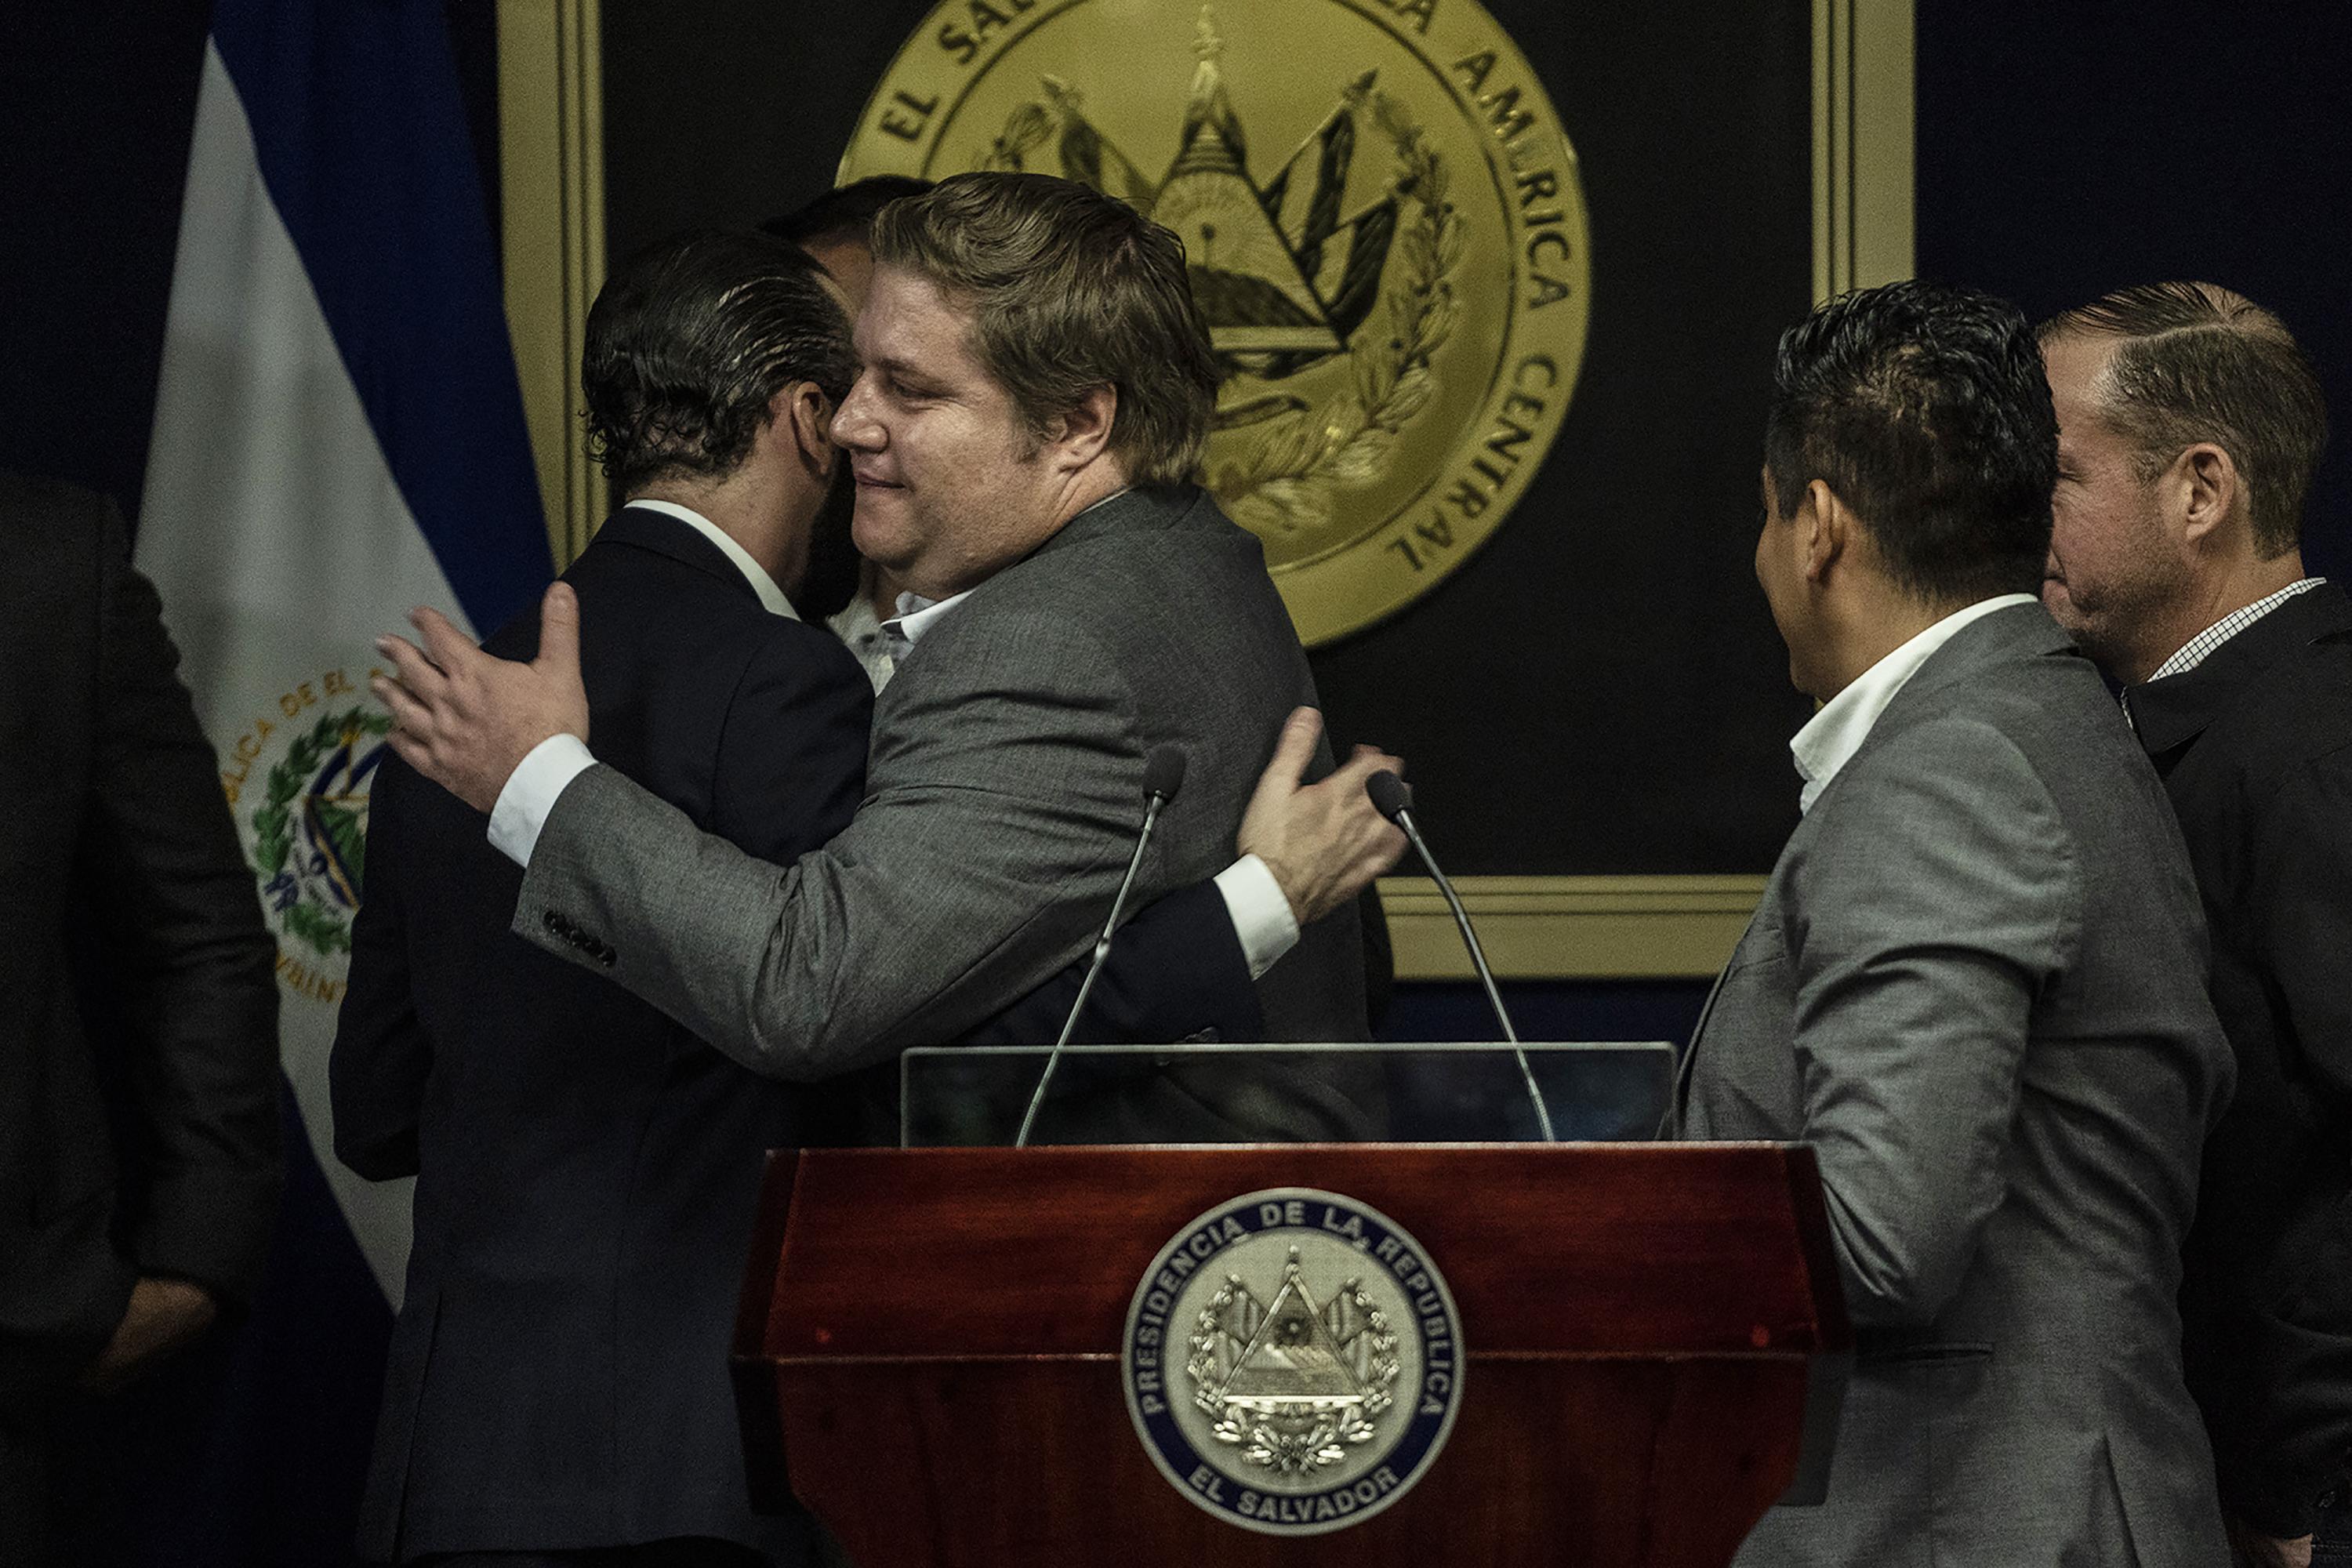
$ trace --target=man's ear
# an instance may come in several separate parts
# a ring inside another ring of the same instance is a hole
[[[780,390],[770,402],[772,430],[790,440],[807,471],[821,478],[830,473],[836,451],[827,434],[835,410],[830,400],[813,382],[795,382]]]
[[[2243,489],[2242,481],[2228,451],[2213,443],[2200,443],[2185,448],[2160,479],[2168,521],[2179,529],[2182,542],[2193,547],[2209,546],[2239,510]]]
[[[1804,577],[1816,585],[1824,583],[1832,567],[1850,547],[1859,522],[1826,481],[1817,479],[1811,480],[1793,520]]]
[[[1082,468],[1098,458],[1107,447],[1117,414],[1118,397],[1116,387],[1104,383],[1089,389],[1078,402],[1059,416],[1048,429],[1045,447],[1058,468],[1066,472]]]

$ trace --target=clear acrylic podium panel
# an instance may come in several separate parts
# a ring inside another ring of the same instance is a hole
[[[1539,1142],[1541,1136],[1527,1083],[1510,1047],[1484,1044],[1360,1045],[1069,1047],[1063,1051],[1030,1140],[1033,1144],[1213,1143],[1285,1142]],[[1013,1143],[1048,1056],[1047,1047],[914,1047],[901,1056],[901,1142],[905,1147],[997,1147]],[[1528,1044],[1523,1048],[1560,1141],[1641,1141],[1657,1137],[1673,1092],[1674,1052],[1665,1042]]]

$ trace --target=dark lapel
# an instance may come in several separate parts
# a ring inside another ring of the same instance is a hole
[[[659,510],[628,506],[609,518],[597,533],[590,548],[609,544],[646,550],[714,577],[755,604],[760,603],[758,593],[742,573],[718,546],[683,520]]]
[[[2163,759],[2194,739],[2274,665],[2312,643],[2352,631],[2352,599],[2332,583],[2306,591],[2284,602],[2223,643],[2193,669],[2128,689],[2128,707],[2139,741],[2151,758]]]

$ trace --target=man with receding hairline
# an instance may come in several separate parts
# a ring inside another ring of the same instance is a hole
[[[2043,597],[2053,614],[2126,688],[2126,709],[2179,814],[2212,931],[2211,996],[2239,1063],[2239,1093],[2209,1144],[2182,1294],[2186,1368],[2209,1430],[2242,1562],[2307,1562],[2322,1492],[2341,1488],[2352,1449],[2352,995],[2344,970],[2352,954],[2352,605],[2340,588],[2305,574],[2300,548],[2304,500],[2327,435],[2318,383],[2279,318],[2235,292],[2204,282],[2128,288],[2053,319],[2040,330],[2062,432],[2054,527]]]

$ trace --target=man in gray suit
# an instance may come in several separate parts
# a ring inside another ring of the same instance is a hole
[[[1825,1504],[1772,1510],[1744,1548],[1742,1563],[2206,1565],[2226,1561],[2207,1443],[2182,1380],[2176,1295],[2203,1141],[2231,1089],[2231,1058],[2202,987],[2207,952],[2194,881],[2163,793],[2093,668],[2036,601],[2052,525],[2056,426],[2033,333],[2011,308],[1980,295],[1905,282],[1825,305],[1781,341],[1768,439],[1757,572],[1789,647],[1792,681],[1824,705],[1792,742],[1805,812],[1695,1035],[1677,1101],[1689,1137],[1805,1141],[1816,1151],[1856,1350]]]
[[[1300,881],[1233,858],[1238,827],[1287,714],[1314,701],[1313,681],[1256,542],[1188,482],[1204,441],[1219,374],[1174,237],[1097,192],[1039,175],[963,175],[885,210],[873,229],[877,269],[856,333],[864,371],[833,426],[856,473],[858,550],[913,586],[897,627],[908,647],[877,709],[866,801],[845,834],[782,871],[712,837],[590,757],[564,636],[571,610],[551,597],[541,659],[530,667],[488,659],[426,620],[434,661],[389,638],[402,683],[385,687],[404,758],[493,816],[492,836],[529,867],[514,929],[558,955],[596,966],[748,1066],[782,1079],[819,1079],[960,1035],[1085,953],[1124,873],[1140,812],[1144,753],[1163,743],[1181,749],[1190,767],[1139,877],[1138,903],[1209,878],[1258,885],[1259,898],[1227,889],[1239,925],[1271,901],[1280,938],[1257,985],[1269,1038],[1347,1039],[1364,1036],[1360,936],[1349,898],[1402,844],[1365,824],[1343,874],[1303,895]],[[1368,754],[1326,781],[1331,814],[1361,813],[1361,775],[1394,761]]]

